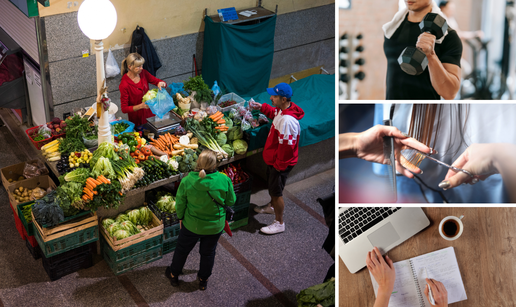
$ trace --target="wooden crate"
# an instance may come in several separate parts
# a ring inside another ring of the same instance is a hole
[[[116,238],[110,236],[105,228],[103,227],[100,221],[100,231],[113,251],[118,251],[122,249],[156,236],[163,236],[163,224],[161,220],[156,217],[154,213],[153,214],[151,210],[152,217],[152,221],[150,225],[146,228],[140,229],[140,233],[121,240],[117,240]]]
[[[98,219],[96,213],[92,212],[86,216],[79,217],[68,222],[53,227],[45,228],[41,227],[36,220],[32,212],[33,223],[36,238],[44,254],[47,258],[98,240],[99,239],[98,230]]]

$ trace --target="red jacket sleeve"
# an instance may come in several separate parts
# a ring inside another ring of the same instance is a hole
[[[290,165],[297,163],[298,149],[298,145],[300,134],[300,126],[297,120],[290,116],[284,116],[282,120],[278,123],[279,125],[278,127],[274,127],[278,133],[278,147],[276,151],[276,158],[273,165],[277,170],[284,170]]]
[[[269,118],[273,120],[276,115],[276,108],[275,108],[271,106],[266,103],[263,103],[261,107],[260,112],[262,113]]]
[[[156,86],[158,86],[159,81],[160,82],[164,82],[164,81],[155,77],[147,71],[144,68],[142,71],[142,74],[145,74],[145,78],[146,78],[148,82]]]
[[[128,113],[134,112],[133,106],[130,106],[129,103],[129,88],[125,85],[122,83],[119,85],[120,95],[121,109],[123,113],[127,114]]]

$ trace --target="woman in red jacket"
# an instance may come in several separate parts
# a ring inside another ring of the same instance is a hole
[[[142,102],[142,99],[149,89],[149,83],[158,86],[159,89],[166,86],[165,82],[153,76],[142,67],[145,61],[145,59],[137,53],[130,53],[122,62],[122,78],[119,87],[120,92],[121,108],[122,112],[128,114],[129,120],[137,126],[147,123],[147,118],[155,116],[150,109],[148,105]]]

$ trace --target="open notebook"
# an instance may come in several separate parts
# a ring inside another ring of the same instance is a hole
[[[467,298],[453,247],[449,247],[444,249],[439,250],[403,261],[394,263],[396,274],[396,278],[392,295],[389,302],[389,306],[395,307],[414,307],[418,306],[425,307],[432,307],[424,294],[424,289],[426,285],[426,279],[425,267],[428,272],[429,278],[437,280],[443,283],[448,293],[448,302],[449,304],[468,299]],[[378,291],[378,284],[372,275],[370,275],[376,296]]]

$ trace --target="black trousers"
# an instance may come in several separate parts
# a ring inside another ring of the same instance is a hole
[[[171,272],[174,276],[181,274],[186,261],[189,254],[200,238],[200,247],[199,252],[201,256],[200,263],[200,267],[197,275],[203,280],[207,279],[211,276],[215,257],[217,244],[222,232],[212,235],[199,235],[190,231],[183,225],[179,233],[177,245],[170,268]]]

